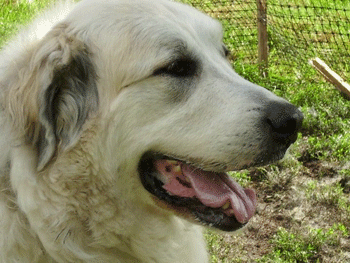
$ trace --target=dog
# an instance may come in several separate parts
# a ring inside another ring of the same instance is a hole
[[[240,77],[232,68],[227,58],[229,53],[222,41],[222,28],[219,22],[187,5],[164,0],[86,0],[76,4],[68,2],[58,4],[34,22],[3,48],[0,55],[0,123],[0,259],[0,263],[21,262],[81,262],[208,263],[205,240],[202,235],[202,226],[227,231],[235,231],[246,225],[254,213],[256,204],[255,192],[251,189],[242,189],[226,172],[270,163],[281,159],[289,147],[295,141],[304,116],[296,107],[267,90]]]

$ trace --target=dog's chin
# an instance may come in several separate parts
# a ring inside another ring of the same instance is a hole
[[[170,157],[157,153],[147,152],[140,160],[138,169],[141,181],[145,189],[152,194],[155,201],[160,207],[171,210],[176,214],[189,220],[203,225],[226,231],[234,231],[239,229],[246,225],[255,212],[256,204],[256,199],[255,192],[251,189],[244,189],[236,182],[224,172],[212,170],[204,170],[194,163],[190,164],[184,160]]]
[[[245,167],[243,168],[258,167],[268,165],[274,163],[283,159],[289,147],[290,146],[284,146],[280,147],[277,147],[270,151],[264,152],[257,156],[252,163]]]

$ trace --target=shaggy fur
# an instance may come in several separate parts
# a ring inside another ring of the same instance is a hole
[[[0,263],[22,262],[113,262],[204,263],[208,261],[200,224],[187,212],[180,212],[146,190],[140,179],[140,161],[146,152],[160,153],[185,160],[201,169],[219,172],[267,163],[281,158],[294,138],[302,118],[300,112],[293,106],[264,89],[241,78],[232,70],[226,58],[222,42],[222,29],[218,22],[185,5],[163,0],[86,0],[76,5],[68,2],[59,5],[37,20],[4,48],[0,54],[0,149]]]

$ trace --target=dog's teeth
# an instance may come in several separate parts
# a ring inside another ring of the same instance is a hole
[[[233,216],[234,214],[234,210],[233,209],[229,209],[224,212],[229,216]]]
[[[175,171],[173,172],[180,173],[181,172],[181,168],[180,165],[176,165],[177,166],[174,166],[173,170]]]
[[[230,201],[227,201],[222,207],[223,210],[225,210],[229,208],[230,206]]]

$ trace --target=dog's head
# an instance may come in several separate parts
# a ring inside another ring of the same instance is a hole
[[[222,41],[222,28],[218,22],[188,6],[168,1],[97,1],[89,0],[83,2],[41,40],[33,45],[14,67],[3,82],[3,86],[12,87],[6,91],[9,105],[8,111],[17,127],[25,134],[26,142],[32,142],[38,153],[38,169],[42,170],[53,165],[70,149],[80,143],[80,138],[94,127],[94,136],[90,136],[93,162],[98,162],[102,172],[112,179],[113,187],[122,186],[129,199],[161,207],[166,210],[217,228],[228,231],[237,229],[247,223],[255,211],[256,199],[253,190],[243,189],[227,175],[227,171],[263,165],[281,159],[290,145],[295,141],[302,121],[302,114],[297,108],[263,88],[247,81],[234,72],[227,58],[228,52]]]

